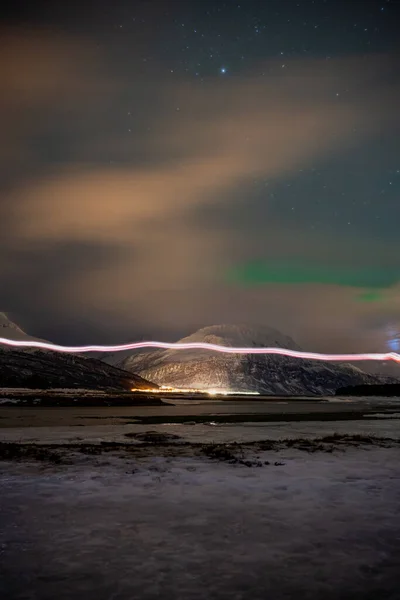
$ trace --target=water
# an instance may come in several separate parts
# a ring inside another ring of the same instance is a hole
[[[277,415],[282,415],[283,420],[291,415],[299,415],[299,420],[305,420],[308,415],[320,415],[323,420],[325,415],[334,413],[340,415],[352,413],[359,416],[366,411],[375,410],[393,410],[393,404],[399,405],[399,401],[374,399],[375,398],[361,399],[349,401],[326,399],[321,401],[289,399],[282,400],[265,401],[241,400],[225,401],[209,400],[197,401],[173,400],[174,405],[156,406],[110,407],[27,407],[0,407],[0,428],[24,426],[28,427],[53,426],[94,425],[96,420],[100,424],[116,424],[117,422],[144,418],[148,423],[153,418],[159,422],[164,418],[166,422],[178,418],[186,417],[187,419],[207,416],[211,418],[225,415],[229,416],[236,415],[240,423],[240,415],[246,415],[249,421],[248,415],[256,415],[258,419],[263,415],[276,419]]]
[[[264,401],[243,400],[225,401],[208,400],[189,404],[184,401],[176,401],[176,405],[131,407],[72,407],[68,408],[0,407],[0,441],[15,441],[75,443],[85,440],[94,442],[105,441],[127,441],[126,434],[151,430],[174,433],[186,441],[247,441],[271,438],[312,436],[316,437],[333,433],[356,433],[386,435],[397,438],[400,434],[399,400],[373,398],[344,401],[328,398],[321,402],[289,399],[282,400]]]

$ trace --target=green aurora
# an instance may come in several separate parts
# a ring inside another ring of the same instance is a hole
[[[386,268],[363,268],[353,269],[344,267],[340,268],[327,267],[320,265],[309,265],[277,262],[272,263],[256,261],[231,269],[228,273],[228,281],[245,287],[252,286],[279,284],[301,285],[312,284],[331,285],[356,288],[364,290],[357,296],[358,301],[365,302],[376,302],[383,299],[383,291],[388,289],[400,281],[400,274],[398,270]]]

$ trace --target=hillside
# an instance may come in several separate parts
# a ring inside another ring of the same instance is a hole
[[[107,357],[107,361],[129,371],[134,372],[159,384],[173,387],[205,389],[209,388],[224,389],[235,391],[250,391],[274,395],[316,395],[334,394],[338,388],[356,385],[386,383],[387,379],[366,373],[354,366],[347,364],[330,363],[297,359],[284,356],[223,354],[201,350],[158,350],[154,351],[136,352],[118,362],[118,354]],[[236,325],[218,325],[202,328],[179,342],[209,342],[232,347],[239,346],[257,347],[255,346],[301,349],[291,338],[272,328],[266,327],[251,327]]]
[[[61,353],[31,349],[12,348],[4,345],[0,345],[0,387],[23,387],[43,389],[54,388],[80,388],[100,390],[129,390],[133,388],[142,389],[158,388],[157,386],[132,373],[110,365],[98,359],[88,358],[83,355]],[[4,313],[0,313],[0,337],[17,340],[32,340],[36,339],[27,334],[9,319]]]
[[[6,313],[0,311],[0,338],[6,338],[6,339],[22,341],[22,340],[29,341],[45,341],[41,339],[31,336],[21,329],[17,324],[10,320]],[[9,347],[0,345],[0,348],[6,349]]]

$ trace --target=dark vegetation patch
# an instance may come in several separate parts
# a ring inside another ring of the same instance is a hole
[[[388,447],[395,445],[400,445],[400,439],[390,438],[389,437],[383,438],[377,437],[373,435],[359,434],[334,434],[329,436],[325,436],[319,440],[322,443],[330,443],[348,446],[355,446],[357,447],[363,445],[371,446]]]
[[[205,456],[213,460],[249,467],[260,467],[264,465],[274,464],[278,466],[278,461],[262,461],[258,455],[262,452],[278,452],[290,448],[309,453],[343,451],[352,447],[363,449],[376,447],[387,448],[400,446],[400,440],[391,438],[381,438],[365,435],[347,435],[335,434],[315,439],[299,438],[295,439],[267,440],[244,443],[232,443],[224,444],[187,442],[172,434],[150,431],[139,434],[134,434],[136,440],[142,443],[104,441],[99,443],[39,444],[28,443],[0,442],[0,460],[9,461],[14,460],[18,461],[31,460],[61,465],[73,464],[73,454],[80,453],[86,455],[99,456],[113,453],[123,459],[132,456],[136,458],[148,458],[152,456],[172,457]]]
[[[125,434],[125,437],[131,438],[141,442],[160,445],[168,444],[168,443],[182,439],[180,436],[173,434],[166,433],[155,431],[149,431],[145,432],[141,432],[137,433],[132,432]]]
[[[207,444],[202,448],[202,452],[211,459],[228,462],[230,464],[237,464],[249,467],[262,467],[263,463],[259,460],[249,460],[244,457],[243,447],[237,444]],[[232,450],[235,449],[235,452]]]
[[[44,462],[49,462],[55,464],[60,464],[63,462],[63,458],[60,453],[46,446],[30,444],[4,443],[0,441],[0,460],[17,460],[17,461],[29,459]]]
[[[392,438],[380,438],[372,435],[358,434],[333,434],[314,439],[302,438],[289,438],[283,439],[278,442],[260,442],[260,447],[265,450],[270,449],[293,448],[310,453],[321,452],[326,452],[330,453],[336,450],[344,450],[350,447],[366,447],[370,446],[377,447],[391,447],[400,445],[400,441]]]

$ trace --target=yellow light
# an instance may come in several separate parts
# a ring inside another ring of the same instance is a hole
[[[150,389],[142,388],[144,389],[134,388],[131,389],[132,392],[138,392],[156,394],[164,393],[185,394],[200,394],[212,396],[223,395],[223,396],[234,395],[259,395],[259,392],[245,391],[238,391],[219,389],[212,388],[210,389],[182,388],[177,388],[166,386],[161,386],[155,389],[148,388]]]

